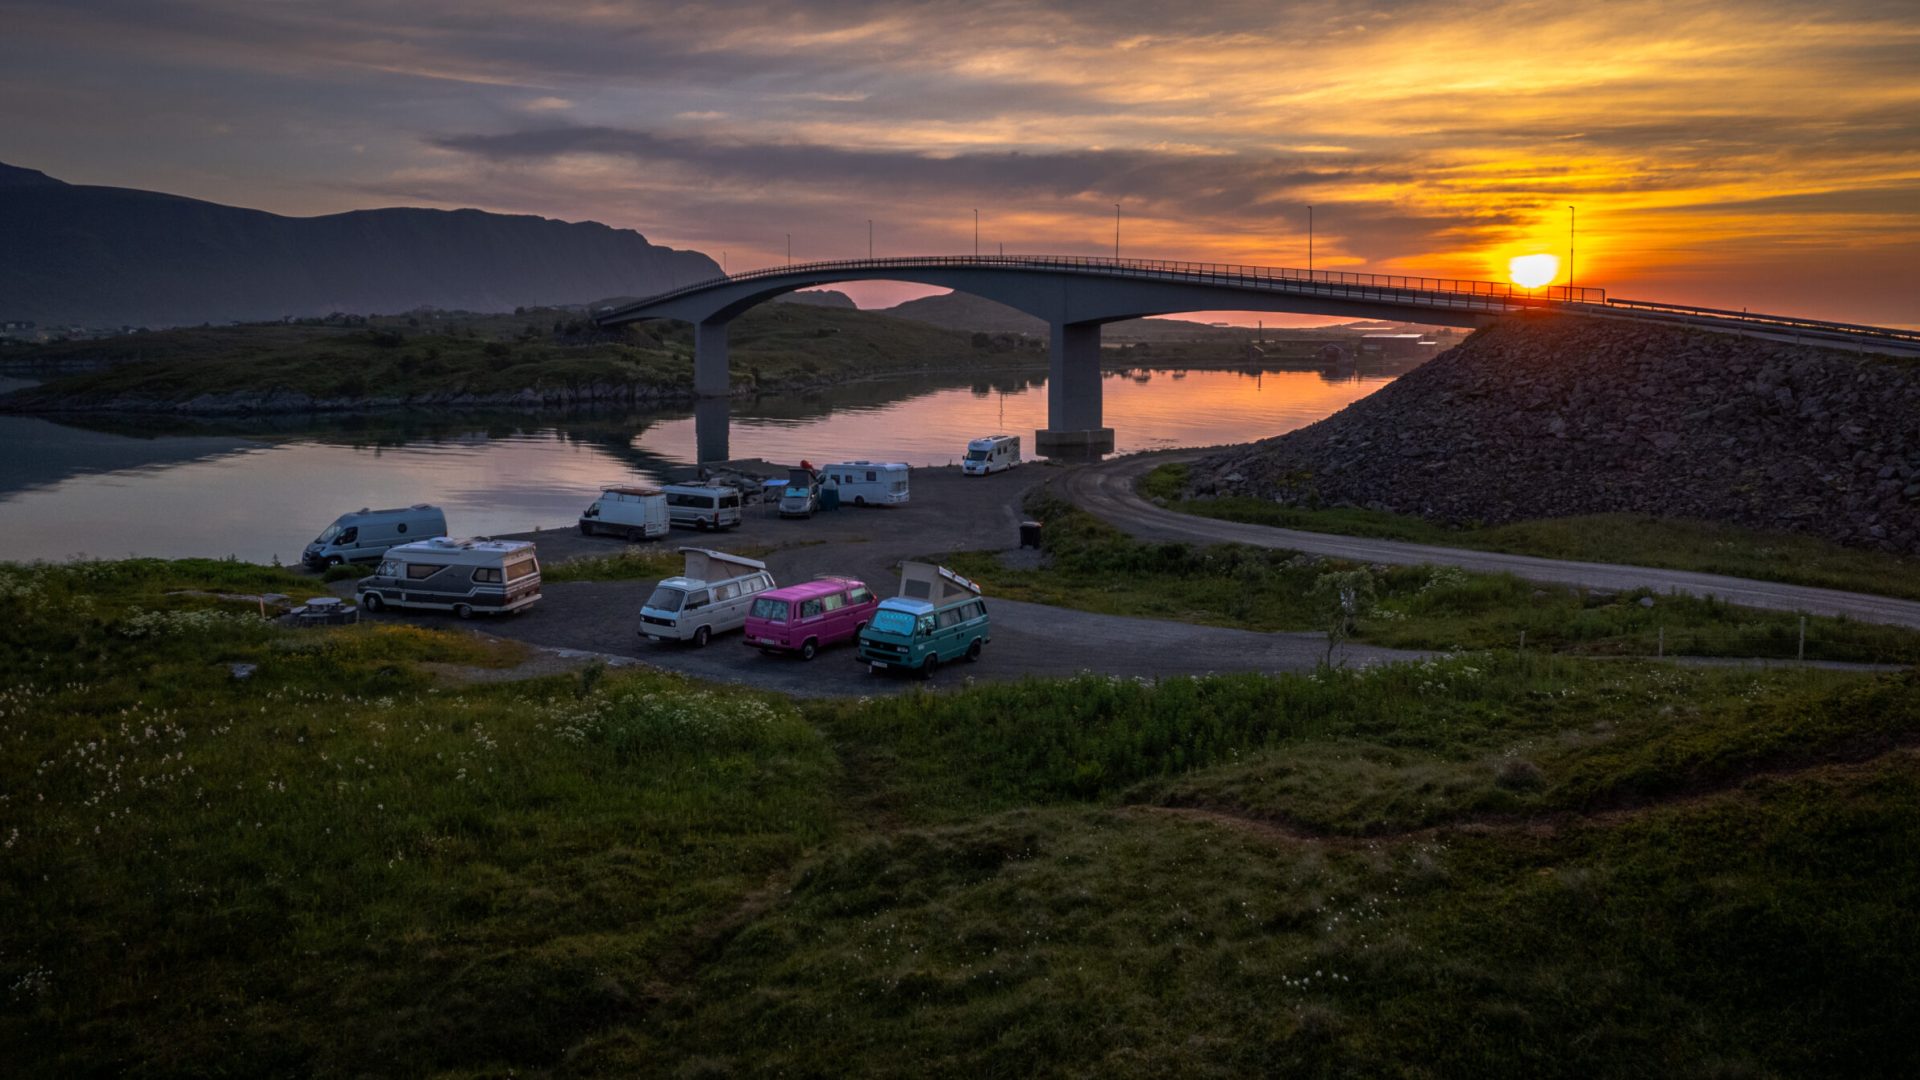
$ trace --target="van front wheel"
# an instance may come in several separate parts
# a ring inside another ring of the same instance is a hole
[[[920,668],[919,673],[923,679],[929,679],[934,675],[939,663],[938,653],[929,653]]]
[[[696,630],[691,640],[694,647],[699,648],[704,648],[708,643],[710,639],[710,628],[706,626],[702,626]]]
[[[809,639],[803,643],[799,653],[800,658],[804,661],[811,661],[817,654],[817,642],[813,639]]]
[[[472,606],[468,604],[462,603],[454,606],[453,610],[456,616],[462,619],[471,619],[474,614],[474,610]]]
[[[338,556],[328,556],[324,562],[324,566],[329,569],[340,565],[345,561]]]
[[[368,593],[361,600],[361,607],[370,612],[378,612],[382,610],[385,602],[379,593]]]

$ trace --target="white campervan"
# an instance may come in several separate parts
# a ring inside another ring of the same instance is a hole
[[[863,460],[825,466],[823,473],[837,486],[840,503],[858,506],[905,504],[909,502],[909,465],[902,463],[883,463]]]
[[[303,562],[315,569],[348,562],[377,560],[395,545],[446,535],[446,518],[440,508],[425,503],[408,507],[376,510],[366,509],[341,515],[303,550]]]
[[[705,646],[712,635],[742,628],[755,596],[776,586],[764,562],[702,548],[682,547],[685,559],[683,575],[662,580],[642,607],[639,635],[661,641],[690,641],[697,646]]]
[[[670,521],[667,495],[657,488],[616,486],[604,488],[599,498],[584,511],[579,520],[581,535],[607,534],[621,536],[629,540],[655,539],[669,533]]]
[[[362,608],[376,612],[387,606],[447,610],[465,619],[477,613],[502,613],[519,611],[540,599],[541,574],[533,542],[485,539],[452,539],[444,536],[397,546],[388,551],[373,575],[358,581],[357,591]]]
[[[730,528],[741,524],[741,496],[736,488],[720,486],[668,485],[661,489],[666,496],[671,524],[689,526],[704,530]]]
[[[986,475],[1015,467],[1021,463],[1019,436],[995,435],[970,441],[962,465],[964,475]]]

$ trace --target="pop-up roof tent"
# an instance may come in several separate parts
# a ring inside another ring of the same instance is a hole
[[[693,547],[681,547],[685,562],[683,576],[698,581],[719,581],[737,577],[752,570],[763,570],[767,567],[764,562],[728,553]]]
[[[899,596],[904,598],[925,600],[937,605],[968,596],[981,595],[981,589],[974,582],[943,567],[921,562],[903,562]]]

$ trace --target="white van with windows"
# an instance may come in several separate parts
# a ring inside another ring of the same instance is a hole
[[[446,517],[440,508],[425,503],[408,507],[376,510],[366,508],[340,516],[303,550],[302,561],[317,570],[349,562],[377,560],[396,544],[447,535]]]
[[[583,512],[579,520],[580,534],[587,536],[602,534],[621,536],[631,541],[659,538],[669,533],[670,519],[667,496],[660,489],[647,487],[613,486],[603,488],[600,497]]]
[[[858,506],[902,505],[909,502],[909,465],[902,463],[887,463],[862,460],[824,466],[823,474],[838,488],[840,503]]]
[[[995,435],[972,440],[968,444],[966,455],[962,462],[963,475],[986,475],[1018,466],[1021,462],[1019,436]]]
[[[660,489],[666,497],[671,524],[694,527],[703,531],[737,527],[742,523],[740,491],[732,487],[691,485],[667,485]]]
[[[396,546],[389,550],[373,574],[357,582],[360,607],[375,612],[387,607],[448,610],[465,619],[479,613],[504,613],[520,611],[540,600],[541,575],[534,543],[483,538],[456,539],[443,536]]]
[[[642,607],[639,636],[660,641],[690,641],[696,646],[705,646],[713,635],[743,628],[756,595],[775,588],[775,581],[762,561],[703,548],[681,547],[685,560],[682,575],[662,580]]]

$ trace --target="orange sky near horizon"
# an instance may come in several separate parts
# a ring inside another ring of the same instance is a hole
[[[1502,0],[1152,4],[1137,0],[989,0],[969,5],[853,0],[792,4],[714,2],[694,7],[623,0],[546,4],[537,13],[503,0],[424,0],[400,10],[362,0],[320,6],[193,0],[166,5],[18,0],[0,51],[0,157],[74,181],[146,187],[300,215],[402,203],[595,219],[724,258],[732,271],[795,259],[864,256],[871,219],[879,255],[972,251],[975,207],[984,251],[1110,254],[1118,202],[1123,256],[1303,267],[1313,204],[1315,268],[1505,280],[1510,257],[1537,252],[1568,256],[1568,205],[1578,207],[1576,281],[1623,296],[1901,325],[1920,324],[1920,10],[1909,0],[1634,0],[1583,6]]]

